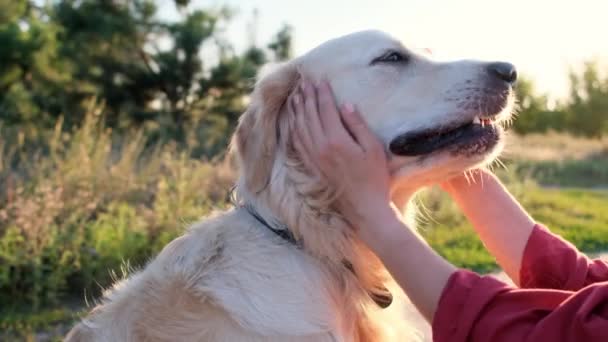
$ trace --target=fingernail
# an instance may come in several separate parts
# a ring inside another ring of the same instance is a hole
[[[346,103],[342,105],[345,112],[349,113],[353,113],[354,111],[354,105],[350,103]]]
[[[299,104],[300,102],[300,98],[299,94],[295,94],[295,97],[294,95],[293,100],[295,104]]]

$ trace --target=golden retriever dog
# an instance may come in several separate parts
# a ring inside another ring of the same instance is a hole
[[[118,283],[106,292],[100,304],[68,334],[68,341],[404,341],[408,328],[395,305],[385,309],[393,299],[386,286],[390,278],[377,257],[363,245],[332,204],[338,190],[311,175],[296,152],[289,131],[289,107],[285,103],[303,77],[310,81],[329,80],[338,103],[349,102],[356,105],[375,134],[385,144],[394,188],[405,204],[418,189],[492,160],[502,148],[503,132],[501,123],[508,119],[513,102],[512,87],[517,73],[511,64],[475,61],[437,62],[415,53],[387,34],[376,31],[364,31],[331,40],[300,57],[280,65],[259,79],[251,96],[250,105],[240,119],[232,144],[241,166],[235,190],[235,207],[194,224],[186,234],[168,244],[143,270]]]

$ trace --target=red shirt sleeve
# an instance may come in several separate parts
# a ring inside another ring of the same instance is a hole
[[[520,287],[525,288],[545,288],[575,291],[579,290],[586,286],[597,282],[608,281],[608,263],[600,260],[592,260],[578,251],[575,246],[558,236],[553,234],[543,226],[537,224],[532,233],[525,248],[520,271]]]
[[[525,249],[521,272],[521,282],[527,287],[535,287],[535,289],[524,289],[514,288],[492,277],[483,277],[465,270],[460,270],[451,276],[444,290],[433,320],[433,337],[436,342],[448,341],[453,342],[468,341],[475,342],[550,341],[555,342],[608,341],[608,265],[604,262],[590,260],[579,252],[572,245],[540,226],[536,226]]]
[[[563,342],[608,342],[608,282],[591,285],[577,292],[547,289],[523,289],[513,288],[492,277],[483,277],[465,270],[460,270],[452,275],[442,295],[433,322],[433,341],[438,342],[532,342],[540,341]]]

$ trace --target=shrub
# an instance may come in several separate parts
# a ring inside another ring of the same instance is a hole
[[[14,144],[12,153],[6,153],[9,149],[5,146],[0,171],[0,299],[3,311],[27,305],[35,309],[50,304],[54,304],[68,296],[96,295],[102,287],[109,285],[112,273],[124,264],[137,268],[144,263],[170,240],[181,233],[184,226],[206,214],[215,206],[221,206],[232,183],[233,174],[231,166],[222,161],[209,161],[191,158],[189,149],[180,150],[169,144],[162,146],[146,147],[142,131],[134,131],[123,137],[113,136],[112,131],[102,127],[93,112],[82,127],[68,134],[57,131],[48,133],[48,143],[33,152],[24,145]]]

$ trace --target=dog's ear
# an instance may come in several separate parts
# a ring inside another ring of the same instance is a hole
[[[251,102],[246,111],[240,118],[232,142],[233,148],[236,148],[242,170],[242,174],[245,179],[245,185],[249,191],[256,193],[264,189],[269,182],[277,148],[279,136],[279,115],[283,109],[287,99],[297,84],[299,77],[299,73],[295,65],[291,63],[285,63],[280,65],[267,75],[261,78],[256,85],[251,97]]]

